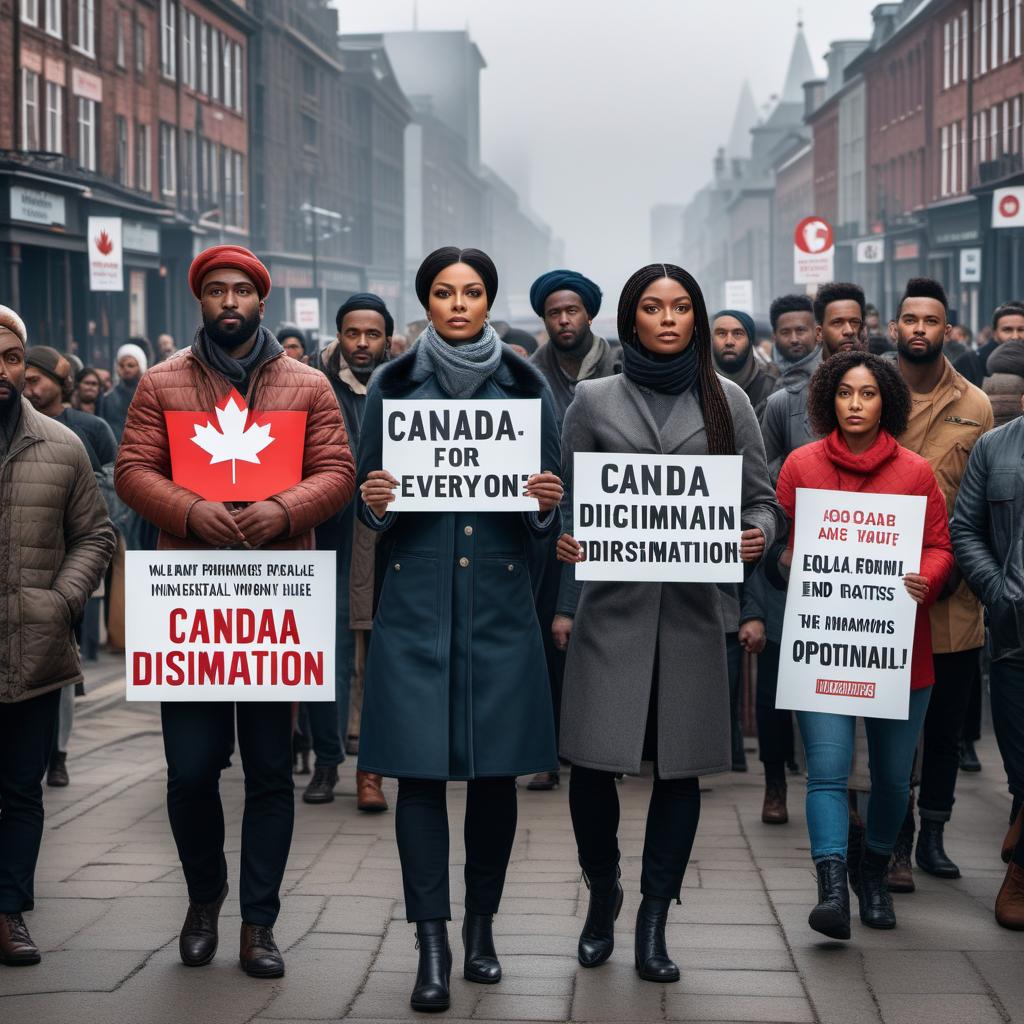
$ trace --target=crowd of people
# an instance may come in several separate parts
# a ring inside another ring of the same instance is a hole
[[[228,877],[219,777],[237,745],[245,778],[240,884],[240,965],[253,977],[279,977],[286,969],[273,935],[294,821],[294,772],[311,774],[301,796],[310,805],[333,802],[341,761],[357,756],[357,807],[369,813],[389,810],[381,779],[398,779],[395,824],[407,919],[415,925],[420,960],[410,1004],[422,1012],[447,1009],[451,969],[447,782],[466,781],[464,977],[491,985],[503,974],[492,932],[516,831],[517,777],[532,791],[553,791],[569,773],[569,809],[590,902],[577,947],[580,965],[594,969],[610,957],[623,898],[617,778],[653,770],[634,937],[636,970],[649,982],[679,980],[665,937],[701,818],[700,776],[746,768],[742,722],[744,680],[754,680],[758,751],[764,774],[763,823],[788,824],[787,780],[802,759],[807,779],[806,818],[818,888],[808,924],[829,939],[851,938],[851,888],[865,927],[895,928],[892,892],[914,890],[913,866],[942,879],[961,875],[944,841],[960,770],[975,770],[984,688],[1012,796],[994,917],[1003,928],[1024,929],[1024,688],[1024,556],[1019,533],[1024,514],[1024,303],[1001,304],[977,340],[957,320],[940,282],[912,278],[886,326],[857,285],[835,282],[772,302],[767,343],[745,310],[708,311],[699,283],[680,267],[656,262],[634,273],[619,295],[615,339],[596,333],[602,290],[578,271],[551,270],[530,288],[537,335],[490,320],[499,271],[479,249],[441,248],[425,258],[414,283],[425,317],[400,335],[381,297],[356,293],[337,310],[335,339],[317,350],[297,327],[263,325],[271,274],[251,251],[220,245],[197,255],[188,277],[203,322],[189,348],[137,338],[117,349],[116,377],[30,340],[16,311],[0,306],[0,456],[3,460],[0,556],[13,583],[0,623],[0,962],[39,963],[26,923],[42,831],[42,779],[64,786],[75,691],[102,632],[123,649],[125,548],[337,551],[336,694],[333,703],[162,703],[170,823],[190,898],[179,941],[182,962],[199,967],[214,958]],[[778,709],[782,632],[799,488],[922,496],[926,509],[920,568],[902,581],[917,609],[906,720]],[[575,452],[741,457],[740,557],[747,567],[743,584],[577,581],[584,550],[572,533]],[[398,512],[391,508],[398,482],[383,460],[383,402],[394,400],[540,400],[540,466],[526,484],[534,512]],[[210,408],[234,387],[253,411],[300,410],[306,414],[301,482],[264,500],[235,504],[207,500],[174,482],[164,413]]]

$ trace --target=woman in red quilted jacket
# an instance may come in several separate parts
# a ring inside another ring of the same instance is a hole
[[[905,589],[918,605],[911,662],[911,689],[908,720],[865,719],[870,758],[871,788],[866,837],[858,892],[861,922],[873,928],[894,928],[895,916],[886,881],[887,867],[906,809],[913,757],[934,681],[928,609],[942,591],[953,564],[945,501],[927,460],[897,444],[895,438],[905,429],[910,409],[910,393],[895,368],[872,354],[851,351],[837,354],[819,367],[808,386],[808,409],[813,428],[823,439],[794,450],[783,465],[777,485],[778,499],[792,522],[795,518],[796,490],[804,488],[925,496],[927,500],[920,573],[904,576]],[[809,916],[810,927],[832,938],[850,938],[850,910],[847,886],[848,780],[854,743],[854,716],[800,711],[797,716],[807,756],[807,821],[818,880],[818,903]],[[789,548],[779,561],[787,567],[792,557],[792,528]]]

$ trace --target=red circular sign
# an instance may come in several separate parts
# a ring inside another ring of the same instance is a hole
[[[1000,215],[1006,218],[1012,218],[1017,216],[1020,210],[1020,202],[1015,195],[1006,195],[1000,200],[999,207],[999,211]]]
[[[794,234],[794,242],[797,248],[806,253],[812,255],[826,254],[834,245],[832,227],[824,218],[816,216],[809,216],[800,221],[796,227]]]

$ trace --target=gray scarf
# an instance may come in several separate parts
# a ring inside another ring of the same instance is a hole
[[[414,373],[417,378],[424,378],[432,372],[445,393],[454,398],[467,398],[474,394],[501,365],[502,346],[499,336],[488,321],[479,340],[459,345],[455,345],[445,341],[430,323],[417,340]]]
[[[782,386],[788,390],[800,390],[813,374],[822,361],[822,346],[818,345],[809,353],[800,359],[793,361],[786,359],[776,345],[773,349],[773,361],[780,371]]]
[[[261,324],[257,331],[256,341],[249,353],[240,359],[236,359],[228,355],[226,350],[212,342],[207,336],[204,328],[200,328],[193,344],[193,350],[197,356],[211,368],[226,378],[238,391],[244,397],[247,393],[252,372],[265,361],[284,351],[275,336]]]

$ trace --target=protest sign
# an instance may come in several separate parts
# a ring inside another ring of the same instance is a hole
[[[805,489],[796,490],[796,535],[786,605],[776,704],[777,708],[845,714],[871,718],[907,719],[909,711],[910,671],[917,607],[905,589],[902,577],[919,571],[926,497]]]
[[[577,580],[680,582],[741,582],[744,575],[739,555],[742,466],[741,456],[673,456],[575,452],[573,476],[574,536],[586,551],[586,560],[575,567]]]
[[[175,550],[126,552],[126,626],[127,697],[128,701],[333,701],[335,692],[335,645],[336,551],[298,551]]]
[[[523,495],[529,477],[540,470],[541,403],[539,399],[516,400],[383,400],[383,439],[382,466],[400,482],[388,511],[538,511],[538,500]],[[543,469],[558,472],[558,466],[548,466]]]

